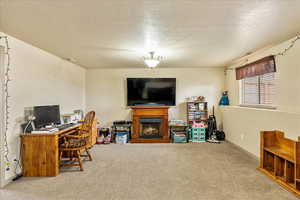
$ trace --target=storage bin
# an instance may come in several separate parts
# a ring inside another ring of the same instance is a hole
[[[178,135],[174,134],[173,137],[173,143],[186,143],[187,141],[187,139],[185,135],[184,134],[180,134]]]
[[[191,128],[189,131],[189,140],[192,142],[205,142],[206,140],[206,129],[204,128]]]
[[[125,133],[118,133],[116,136],[116,144],[126,144],[127,142],[127,134]]]

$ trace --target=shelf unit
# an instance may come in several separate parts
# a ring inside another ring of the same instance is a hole
[[[284,137],[284,133],[279,131],[262,131],[260,134],[260,167],[257,169],[259,170],[287,189],[295,194],[300,198],[300,136],[297,141],[295,141]]]
[[[191,101],[193,102],[187,102],[187,121],[189,126],[191,126],[195,120],[195,122],[200,122],[202,121],[207,122],[208,117],[208,113],[207,102],[195,101]]]
[[[188,142],[188,126],[184,125],[169,125],[170,134],[171,140],[173,143],[184,143]]]
[[[125,122],[124,120],[124,123],[119,122],[115,123],[115,121],[112,127],[111,126],[112,134],[112,141],[116,142],[115,141],[116,135],[119,133],[123,133],[127,135],[127,142],[129,142],[131,138],[131,122]]]

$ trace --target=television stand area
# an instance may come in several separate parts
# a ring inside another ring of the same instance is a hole
[[[132,110],[132,134],[131,143],[169,143],[170,141],[169,133],[168,128],[168,112],[169,106],[129,106]]]

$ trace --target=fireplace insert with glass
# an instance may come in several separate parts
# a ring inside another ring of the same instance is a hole
[[[162,119],[160,118],[140,118],[140,136],[138,137],[145,139],[149,139],[162,138],[161,132],[162,126]]]

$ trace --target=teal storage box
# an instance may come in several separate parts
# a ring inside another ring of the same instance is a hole
[[[206,140],[206,129],[204,128],[191,128],[189,131],[189,141],[194,142],[205,142]]]
[[[185,135],[183,134],[178,135],[174,134],[173,137],[173,143],[186,143],[187,141],[187,139]]]

